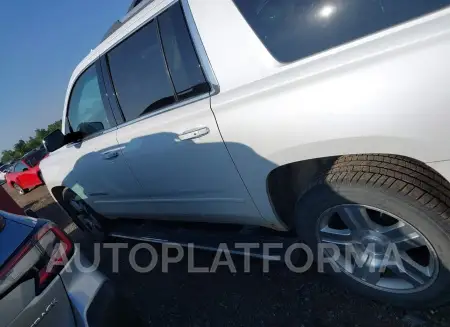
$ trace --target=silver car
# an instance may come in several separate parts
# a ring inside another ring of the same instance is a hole
[[[91,272],[81,272],[78,268],[82,264],[85,268],[89,266],[79,249],[62,230],[49,221],[14,215],[0,210],[0,327],[68,326],[109,326],[122,325],[120,311],[114,289],[106,277],[96,270]]]

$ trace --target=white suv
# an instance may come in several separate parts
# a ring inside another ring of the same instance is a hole
[[[95,234],[101,234],[110,219],[129,218],[250,225],[262,226],[281,231],[293,230],[316,251],[318,242],[335,244],[339,255],[352,245],[357,259],[337,259],[338,279],[365,294],[404,306],[435,305],[448,299],[450,256],[450,149],[447,145],[450,135],[450,17],[449,0],[344,1],[290,0],[156,0],[140,2],[139,9],[81,62],[74,72],[69,84],[63,116],[63,129],[46,138],[45,143],[51,155],[40,164],[49,191],[82,228]],[[381,260],[392,243],[402,259],[387,263]]]

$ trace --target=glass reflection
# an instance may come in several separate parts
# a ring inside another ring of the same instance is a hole
[[[320,18],[327,19],[331,17],[336,11],[336,6],[332,4],[326,4],[319,8],[317,15]]]

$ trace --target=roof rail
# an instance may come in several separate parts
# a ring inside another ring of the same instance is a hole
[[[108,30],[105,34],[103,38],[102,37],[102,42],[108,38],[111,35],[118,29],[123,25],[118,19]]]
[[[104,36],[102,40],[102,42],[106,39],[122,26],[123,24],[134,16],[143,9],[147,5],[153,2],[155,0],[132,0],[132,2],[129,8],[128,9],[127,14],[121,19],[116,21],[108,30]]]

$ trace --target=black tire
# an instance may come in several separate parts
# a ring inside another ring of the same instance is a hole
[[[297,232],[302,240],[306,242],[317,256],[319,238],[317,230],[319,217],[328,209],[344,204],[360,204],[377,208],[394,214],[417,229],[428,241],[434,249],[439,262],[437,275],[432,283],[426,288],[413,293],[401,293],[389,292],[365,285],[344,273],[336,273],[329,271],[338,279],[339,283],[361,294],[383,302],[387,302],[398,306],[410,308],[419,307],[432,307],[444,304],[450,300],[450,225],[449,218],[450,213],[449,204],[450,184],[435,172],[424,165],[412,160],[403,157],[391,155],[352,155],[338,158],[330,169],[321,177],[298,199],[295,211]]]
[[[66,188],[62,194],[62,202],[61,204],[78,228],[87,234],[89,238],[95,241],[104,241],[107,237],[107,222],[105,218],[96,212],[84,201],[76,194],[70,189]],[[75,208],[71,201],[75,201],[81,203],[84,208],[86,214],[92,215],[92,217],[96,220],[98,224],[98,228],[93,228],[88,225],[80,216],[80,211]]]
[[[27,190],[22,188],[21,186],[15,183],[12,183],[13,188],[16,190],[19,195],[23,195],[27,193]]]

